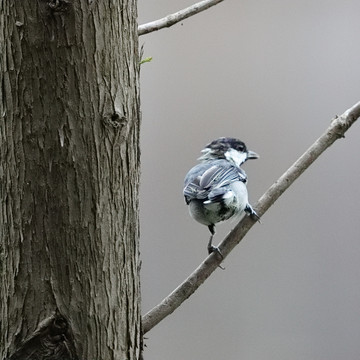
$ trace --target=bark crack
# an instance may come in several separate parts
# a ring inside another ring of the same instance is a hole
[[[18,349],[10,356],[9,360],[31,360],[35,359],[48,360],[78,360],[75,348],[74,337],[68,320],[56,310],[54,314],[42,321],[32,335],[22,343]]]

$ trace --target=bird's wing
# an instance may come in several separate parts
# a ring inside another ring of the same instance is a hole
[[[184,194],[187,204],[193,199],[203,200],[208,198],[209,193],[215,189],[225,187],[235,181],[241,181],[246,183],[247,177],[244,171],[226,162],[227,163],[211,164],[206,168],[203,167],[196,170],[196,167],[191,170],[193,173],[193,178],[189,180],[184,189]]]

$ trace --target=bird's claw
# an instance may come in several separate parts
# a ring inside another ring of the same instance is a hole
[[[260,224],[261,222],[260,217],[252,207],[249,203],[245,208],[244,211],[253,219],[259,222]]]
[[[223,260],[224,257],[219,248],[215,246],[211,245],[209,245],[208,248],[208,253],[210,254],[214,252],[218,253]]]
[[[208,248],[208,253],[210,254],[215,252],[216,253],[222,258],[220,259],[224,259],[224,257],[219,248],[212,245],[209,245]],[[223,266],[219,265],[217,266],[219,267],[223,270],[225,270],[225,268]]]
[[[258,217],[258,214],[254,211],[255,212],[250,215],[252,219],[253,219],[260,223],[261,225],[261,219],[259,215]]]

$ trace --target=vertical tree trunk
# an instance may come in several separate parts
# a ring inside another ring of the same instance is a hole
[[[139,355],[140,334],[139,235],[138,210],[139,160],[139,104],[137,20],[136,0],[25,0],[17,1],[0,0],[1,91],[0,110],[0,259],[1,272],[0,358],[31,359],[39,358],[96,360],[111,359],[136,359]]]

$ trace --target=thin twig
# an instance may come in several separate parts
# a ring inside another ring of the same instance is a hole
[[[319,137],[314,143],[264,194],[259,200],[255,207],[257,213],[261,216],[267,211],[282,194],[319,156],[339,138],[343,138],[345,133],[350,127],[360,116],[360,101],[340,116],[333,119],[329,127],[324,134]],[[200,285],[207,279],[223,260],[215,252],[207,257],[191,275],[160,303],[142,317],[142,326],[144,334],[149,331],[162,320],[170,314],[195,292]],[[225,258],[232,250],[243,238],[256,221],[249,217],[244,217],[219,245],[219,249]]]
[[[166,27],[169,27],[187,18],[203,11],[223,1],[224,0],[204,0],[197,3],[175,13],[169,15],[163,18],[138,26],[138,35],[140,36],[155,31],[159,30]]]

